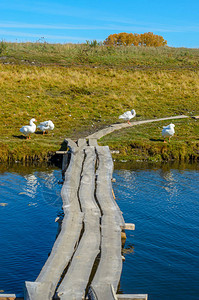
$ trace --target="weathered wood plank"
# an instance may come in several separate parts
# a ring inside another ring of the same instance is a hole
[[[66,274],[57,291],[58,297],[62,300],[72,300],[70,299],[82,300],[85,295],[85,292],[89,279],[94,262],[99,252],[100,242],[100,211],[96,203],[94,198],[95,180],[95,151],[94,147],[90,147],[85,150],[86,157],[83,166],[79,191],[79,196],[81,208],[84,215],[84,232],[81,239],[77,249],[74,255],[69,268]]]
[[[98,168],[96,172],[97,176],[98,189],[97,190],[99,195],[103,193],[104,197],[100,197],[100,201],[104,203],[104,212],[110,213],[110,210],[114,210],[114,212],[116,220],[120,226],[125,226],[125,223],[123,218],[122,213],[114,198],[112,191],[112,183],[113,163],[111,154],[108,146],[97,146],[96,149],[98,157],[99,163],[99,164]]]
[[[26,282],[26,300],[50,300],[54,294],[58,283],[63,272],[66,267],[69,263],[79,241],[80,235],[82,228],[83,213],[80,211],[80,207],[79,200],[77,196],[78,189],[79,187],[80,177],[84,155],[83,151],[76,151],[71,157],[70,163],[65,175],[65,180],[61,192],[63,203],[63,207],[65,215],[62,224],[62,229],[55,242],[50,255],[47,260],[35,282]]]
[[[67,145],[67,147],[72,148],[77,148],[77,146],[76,142],[69,138],[68,138],[64,139],[64,140]]]
[[[32,282],[26,281],[25,284],[25,299],[28,300],[42,300],[52,299],[53,291],[53,286],[52,288],[53,283],[51,282]]]
[[[15,300],[16,299],[16,295],[14,294],[0,294],[0,300]]]
[[[122,129],[123,128],[128,128],[132,126],[149,123],[161,121],[177,119],[189,118],[190,117],[185,115],[181,115],[179,116],[175,116],[163,118],[152,119],[148,120],[144,120],[131,122],[131,125],[130,125],[127,123],[114,124],[110,126],[92,134],[86,137],[87,139],[92,138],[94,138],[99,139],[108,134],[113,132],[113,131]]]
[[[58,151],[56,151],[56,154],[58,154],[62,155],[67,154],[68,150],[62,151],[64,150],[60,151],[62,150]]]
[[[93,138],[89,138],[88,141],[89,146],[96,146],[94,147],[98,146],[97,141],[97,139]]]
[[[110,291],[109,289],[109,285],[113,285],[115,291],[117,291],[118,285],[120,279],[122,268],[121,244],[121,232],[119,226],[113,224],[113,219],[108,216],[102,216],[102,224],[101,228],[102,232],[101,251],[101,255],[99,265],[97,269],[96,273],[92,282],[92,286],[94,289],[98,297],[97,300],[110,299],[110,300],[115,298],[109,298]]]
[[[65,173],[65,178],[63,186],[61,192],[61,194],[63,202],[63,210],[67,212],[70,206],[70,210],[72,210],[76,211],[80,210],[79,201],[77,194],[77,193],[79,186],[80,178],[84,156],[84,152],[80,149],[81,150],[77,151],[71,155],[70,163]]]
[[[111,177],[112,179],[113,164],[109,149],[108,147],[100,147],[96,147],[99,163],[97,171],[97,175],[96,194],[98,202],[103,213],[101,221],[101,255],[99,264],[91,285],[97,296],[98,300],[110,299],[115,299],[114,294],[110,292],[110,287],[111,285],[116,293],[122,270],[121,241],[121,226],[124,225],[124,221],[120,211],[113,197],[112,190]]]
[[[131,223],[125,223],[124,227],[123,225],[122,228],[122,229],[127,230],[135,230],[135,224]]]
[[[98,290],[95,290],[95,287],[91,286],[89,287],[88,294],[87,296],[89,300],[97,300],[102,299],[106,299],[110,300],[108,299],[116,300],[118,299],[116,294],[113,288],[110,284],[105,284],[105,286],[102,286],[101,289],[102,289],[101,292],[101,297],[103,298],[98,298],[99,295]]]
[[[78,147],[84,148],[88,146],[87,143],[86,139],[81,138],[79,139],[78,139],[77,143]]]
[[[90,275],[95,259],[99,252],[100,237],[99,224],[99,219],[97,220],[96,216],[90,215],[84,221],[84,233],[81,239],[77,249],[74,255],[70,266],[65,276],[58,289],[57,293],[60,299],[69,300],[73,299],[80,300],[84,298],[86,287],[88,283]]]

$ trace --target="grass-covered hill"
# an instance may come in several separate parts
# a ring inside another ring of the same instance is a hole
[[[77,138],[83,137],[104,127],[119,121],[118,116],[126,110],[133,108],[137,111],[136,120],[141,120],[185,114],[191,118],[175,121],[175,126],[176,133],[169,144],[163,144],[161,136],[161,128],[169,122],[164,122],[142,125],[116,132],[103,138],[100,142],[120,151],[115,157],[119,159],[166,160],[174,159],[178,160],[191,159],[195,160],[199,158],[199,120],[195,120],[190,117],[199,115],[199,49],[173,48],[166,47],[160,48],[132,47],[111,47],[89,44],[77,45],[67,44],[63,45],[42,43],[12,43],[0,42],[0,101],[1,105],[0,122],[0,161],[13,160],[46,159],[60,148],[65,137]],[[23,139],[19,130],[23,125],[27,125],[33,116],[38,122],[51,119],[55,125],[54,132],[44,136],[38,133],[33,134],[31,140]]]

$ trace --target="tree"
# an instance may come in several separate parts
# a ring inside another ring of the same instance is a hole
[[[142,34],[133,33],[129,33],[121,32],[123,33],[113,34],[108,36],[104,42],[104,45],[111,46],[117,46],[121,45],[128,46],[141,46],[158,47],[162,46],[167,45],[167,42],[162,36],[156,35],[151,32],[146,33]]]

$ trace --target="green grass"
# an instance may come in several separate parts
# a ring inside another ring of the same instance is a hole
[[[199,49],[173,48],[165,46],[163,47],[138,47],[126,46],[112,47],[96,45],[96,47],[92,47],[88,44],[49,44],[44,41],[39,41],[35,43],[11,43],[1,42],[0,49],[0,53],[5,61],[23,64],[34,64],[38,65],[43,64],[57,64],[65,66],[78,65],[86,64],[91,66],[96,65],[115,67],[149,67],[153,66],[158,67],[174,67],[178,68],[183,67],[199,67]]]
[[[120,154],[113,154],[113,157],[118,160],[139,160],[155,162],[164,161],[170,161],[174,160],[181,161],[197,161],[199,157],[199,126],[198,121],[190,118],[186,119],[181,119],[157,122],[137,125],[130,128],[115,132],[102,138],[100,142],[103,146],[108,144],[111,150],[119,150]],[[170,142],[164,143],[161,135],[162,127],[172,122],[175,124],[175,135],[171,138]]]
[[[61,147],[64,138],[69,137],[76,139],[80,137],[84,137],[110,124],[118,122],[118,115],[134,107],[137,113],[136,120],[150,119],[185,114],[190,116],[199,115],[199,49],[155,48],[127,47],[110,48],[103,46],[91,47],[87,45],[53,45],[45,43],[3,43],[4,47],[0,49],[0,101],[1,105],[0,122],[0,160],[47,160],[49,156]],[[102,142],[114,148],[120,148],[121,152],[117,159],[122,159],[122,156],[129,159],[155,159],[182,159],[183,155],[174,155],[169,152],[171,147],[180,154],[181,148],[188,153],[193,145],[198,149],[198,122],[190,118],[189,121],[175,121],[176,127],[176,135],[171,144],[167,146],[168,155],[162,155],[162,141],[157,141],[162,123],[144,125],[118,132],[104,138]],[[48,135],[33,134],[31,140],[22,139],[19,129],[33,117],[40,121],[51,119],[55,125],[54,131]]]

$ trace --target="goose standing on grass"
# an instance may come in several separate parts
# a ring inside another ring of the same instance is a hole
[[[132,111],[127,111],[121,115],[120,114],[119,119],[122,119],[127,120],[129,125],[131,125],[130,120],[131,119],[135,117],[136,115],[136,113],[134,109],[130,110]]]
[[[166,143],[166,142],[165,138],[168,137],[169,137],[169,143],[170,141],[170,137],[174,135],[175,131],[174,129],[175,125],[171,123],[172,124],[166,125],[168,126],[163,126],[162,135],[164,139],[164,143]]]
[[[33,123],[38,121],[34,118],[33,117],[30,121],[30,124],[28,125],[26,125],[21,128],[20,127],[20,132],[24,134],[26,137],[26,139],[30,139],[30,134],[35,132],[36,128],[36,125]]]
[[[43,130],[43,135],[46,133],[47,134],[49,130],[53,130],[54,129],[54,125],[52,121],[50,120],[42,122],[36,127],[39,128],[42,132]]]

